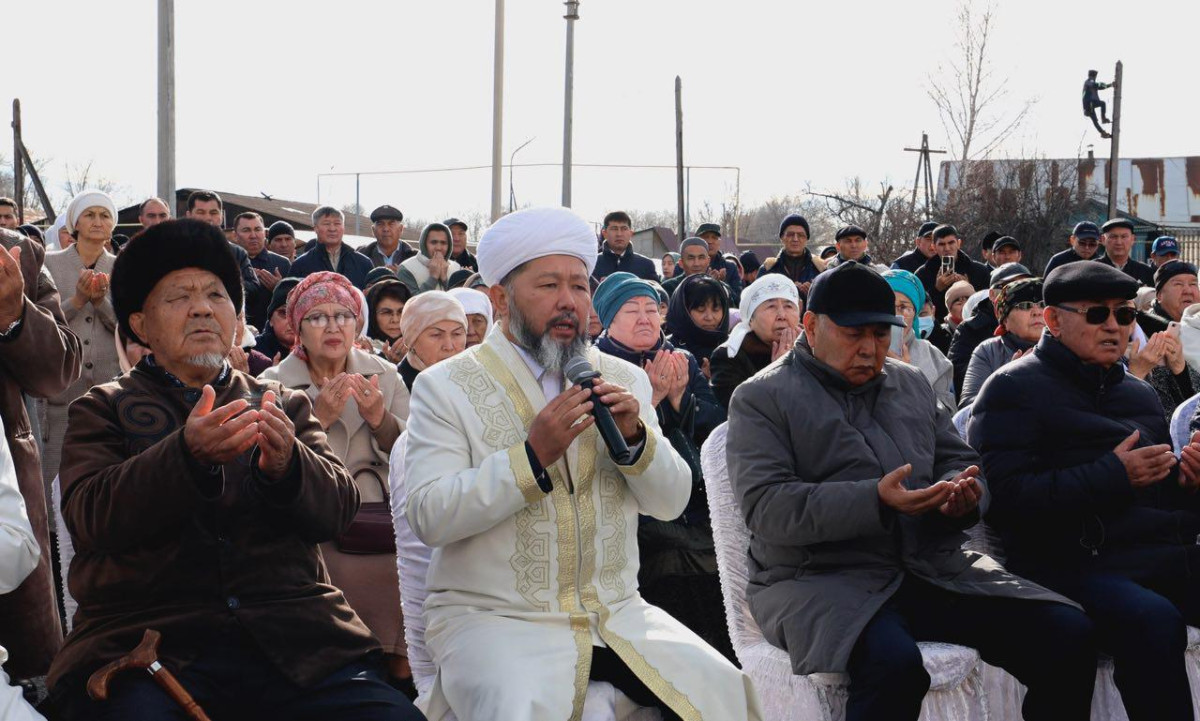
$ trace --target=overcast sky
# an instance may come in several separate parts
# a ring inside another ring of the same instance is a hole
[[[949,142],[925,90],[927,77],[952,58],[956,0],[837,3],[753,0],[582,0],[576,31],[574,156],[577,163],[674,164],[675,155],[673,82],[683,76],[686,164],[740,166],[742,204],[816,188],[838,188],[850,176],[911,186],[917,154],[903,152],[927,130],[935,148]],[[316,202],[319,173],[475,166],[491,163],[493,0],[285,2],[251,0],[179,0],[176,5],[177,184]],[[1171,0],[1077,3],[1006,0],[997,6],[992,58],[997,78],[1009,78],[1009,103],[1038,99],[1022,133],[1006,150],[1074,158],[1095,141],[1098,155],[1109,152],[1080,110],[1080,88],[1089,67],[1108,79],[1117,58],[1125,62],[1123,157],[1200,155],[1195,40],[1200,3]],[[67,163],[119,183],[119,202],[153,194],[156,182],[156,4],[155,0],[13,2],[5,42],[7,72],[0,99],[21,98],[26,146],[48,164],[47,177],[58,200]],[[561,1],[508,0],[505,81],[504,157],[530,138],[517,163],[561,163],[565,24]],[[483,211],[489,206],[489,170],[440,174],[362,177],[361,194],[366,209],[386,201],[421,219]],[[575,169],[574,207],[593,221],[614,207],[654,210],[674,208],[674,170]],[[560,199],[561,170],[551,167],[514,171],[518,204],[556,204]],[[693,222],[705,200],[716,208],[734,202],[734,172],[694,170],[690,181]],[[322,180],[320,200],[340,205],[354,202],[354,180]],[[25,59],[13,74],[11,58]]]

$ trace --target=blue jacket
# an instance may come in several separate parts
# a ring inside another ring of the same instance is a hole
[[[343,242],[337,269],[333,268],[328,254],[323,246],[318,245],[296,258],[291,267],[291,277],[303,278],[314,273],[324,271],[334,271],[348,278],[353,285],[362,290],[365,285],[367,275],[374,267],[371,260]]]
[[[609,275],[619,271],[628,272],[644,280],[659,282],[659,277],[653,262],[650,258],[634,252],[631,244],[621,256],[612,252],[605,243],[601,248],[592,275],[597,281],[601,281]]]
[[[1046,333],[1030,355],[1002,366],[985,382],[974,404],[967,439],[980,453],[993,498],[986,519],[1002,536],[1011,570],[1049,584],[1092,568],[1125,573],[1140,572],[1138,550],[1149,547],[1194,542],[1200,529],[1196,496],[1180,489],[1175,468],[1163,481],[1135,490],[1113,449],[1137,429],[1139,448],[1171,441],[1159,399],[1149,384],[1129,375],[1121,362],[1108,369],[1083,363],[1070,349]]]

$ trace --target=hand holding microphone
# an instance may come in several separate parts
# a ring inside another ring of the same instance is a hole
[[[564,376],[568,382],[591,392],[592,396],[591,412],[595,419],[597,428],[613,460],[622,465],[629,465],[632,461],[632,454],[627,446],[629,442],[638,442],[643,431],[640,427],[639,406],[637,398],[625,388],[615,384],[604,382],[584,357],[578,356],[571,359],[564,368]]]

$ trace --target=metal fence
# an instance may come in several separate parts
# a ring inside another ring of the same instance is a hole
[[[1163,228],[1163,234],[1173,236],[1177,239],[1180,249],[1180,258],[1200,266],[1200,228]]]

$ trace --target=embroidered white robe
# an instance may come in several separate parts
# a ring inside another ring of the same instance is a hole
[[[638,592],[638,513],[662,519],[678,518],[691,494],[690,470],[661,434],[651,401],[651,385],[642,369],[591,349],[588,359],[604,378],[630,389],[639,400],[647,437],[640,456],[632,466],[617,466],[593,426],[582,434],[548,471],[555,487],[546,495],[536,484],[524,446],[530,424],[547,402],[540,385],[514,347],[497,326],[481,344],[423,371],[414,385],[408,429],[406,516],[414,531],[433,551],[427,581],[426,642],[439,671],[433,689],[419,704],[432,721],[439,721],[451,708],[459,721],[566,721],[580,718],[588,682],[592,645],[608,645],[649,688],[686,721],[754,721],[762,716],[749,678],[675,619],[644,601]]]

